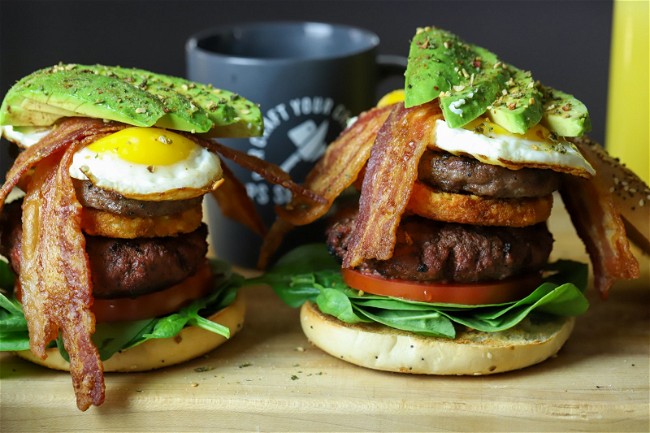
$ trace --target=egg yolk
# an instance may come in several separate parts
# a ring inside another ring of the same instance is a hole
[[[129,127],[100,139],[89,145],[88,149],[100,154],[110,152],[114,153],[121,159],[131,163],[157,166],[174,164],[187,158],[197,145],[189,139],[181,135],[163,129],[155,128]]]
[[[537,124],[528,129],[525,134],[521,134],[513,133],[483,117],[475,119],[462,127],[469,130],[488,136],[494,136],[498,135],[507,136],[524,139],[531,141],[542,142],[549,142],[550,132],[548,129],[541,125]]]
[[[405,99],[404,89],[396,89],[388,93],[381,97],[377,104],[377,107],[383,107],[394,104],[399,102],[403,102]]]

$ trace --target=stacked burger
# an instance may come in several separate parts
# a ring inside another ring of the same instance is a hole
[[[213,194],[224,212],[262,235],[265,230],[244,188],[221,161],[219,154],[255,171],[272,182],[283,184],[299,195],[304,191],[277,167],[220,145],[213,137],[243,137],[261,134],[263,121],[257,106],[239,95],[186,80],[137,69],[91,65],[61,64],[35,72],[16,83],[5,97],[0,110],[1,134],[21,149],[0,190],[1,232],[0,252],[7,257],[16,277],[15,286],[1,296],[0,327],[3,350],[16,351],[19,355],[51,368],[70,370],[80,410],[104,402],[104,371],[141,371],[168,366],[196,357],[217,347],[242,327],[245,307],[237,292],[244,279],[231,273],[226,263],[207,260],[207,229],[202,220],[202,196]],[[5,205],[6,198],[19,186],[25,198]]]
[[[602,166],[616,167],[618,179],[638,183],[638,197],[648,196],[649,190],[634,174],[617,165],[585,137],[591,125],[586,107],[572,96],[536,82],[530,74],[500,60],[495,54],[440,28],[420,28],[411,43],[404,90],[358,118],[330,147],[306,180],[306,185],[330,200],[324,205],[307,203],[299,198],[278,211],[279,218],[267,236],[260,262],[265,265],[285,232],[331,214],[326,246],[309,246],[281,259],[265,278],[288,304],[301,307],[302,328],[311,342],[334,356],[365,367],[393,371],[432,374],[490,374],[526,367],[544,360],[558,352],[573,331],[574,317],[585,312],[589,304],[583,294],[587,281],[586,265],[567,261],[548,263],[554,240],[546,225],[553,203],[553,195],[558,189],[591,256],[597,289],[605,296],[615,279],[639,277],[638,264],[630,249],[624,225],[629,224],[647,235],[648,206],[632,209],[615,201],[611,173]],[[358,203],[343,207],[337,198],[351,185],[359,188]]]

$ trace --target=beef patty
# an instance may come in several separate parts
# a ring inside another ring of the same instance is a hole
[[[88,254],[93,285],[93,295],[98,298],[132,297],[161,290],[178,283],[195,272],[204,261],[207,250],[207,227],[203,224],[192,233],[169,237],[130,239],[118,239],[86,235],[86,250]],[[0,253],[9,258],[11,266],[15,273],[19,275],[21,258],[20,249],[22,231],[20,203],[12,203],[4,207],[0,224]]]
[[[486,197],[505,198],[541,197],[552,193],[559,187],[560,175],[550,170],[527,168],[512,170],[499,166],[485,164],[473,158],[453,155],[445,152],[426,151],[420,160],[418,168],[418,179],[434,188],[451,193],[468,193]]]
[[[190,199],[180,200],[156,201],[143,201],[127,198],[116,192],[100,188],[95,186],[89,181],[84,181],[73,179],[73,183],[77,198],[82,206],[96,209],[128,217],[156,217],[176,214],[201,204],[203,198],[202,196]]]
[[[364,273],[379,275],[384,277],[420,281],[459,282],[463,283],[498,280],[539,270],[547,261],[552,248],[553,238],[544,223],[522,228],[498,227],[485,227],[438,222],[411,215],[403,219],[397,231],[397,240],[392,258],[386,261],[374,260],[366,261],[356,269]],[[347,250],[354,224],[355,215],[345,215],[330,226],[327,232],[327,243],[330,253],[341,259]]]

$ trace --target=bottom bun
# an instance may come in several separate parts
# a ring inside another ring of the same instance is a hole
[[[183,329],[176,337],[170,338],[149,340],[139,345],[117,353],[103,363],[105,372],[134,372],[151,370],[165,367],[185,362],[198,357],[211,351],[229,339],[195,326],[191,326]],[[237,333],[243,326],[245,313],[245,303],[242,295],[238,294],[234,302],[228,306],[220,310],[208,318],[229,328],[231,337]],[[60,354],[57,348],[51,348],[46,351],[47,359],[41,359],[33,355],[29,350],[17,352],[18,356],[35,363],[53,369],[69,371],[69,363]]]
[[[527,319],[514,328],[502,332],[491,333],[469,330],[458,332],[456,339],[426,337],[376,324],[347,324],[321,312],[314,303],[306,302],[301,309],[301,323],[303,331],[311,343],[335,357],[360,366],[380,370],[404,373],[442,375],[484,375],[504,372],[523,368],[543,361],[557,353],[569,337],[574,327],[574,318],[559,317],[542,323],[535,323]]]

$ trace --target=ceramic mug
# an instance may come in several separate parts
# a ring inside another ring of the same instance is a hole
[[[267,22],[224,26],[205,30],[191,37],[186,44],[187,78],[236,92],[260,105],[265,125],[264,136],[245,139],[224,139],[220,142],[278,165],[300,183],[329,143],[339,135],[351,117],[375,105],[379,82],[391,76],[403,76],[407,58],[396,56],[383,56],[378,54],[379,37],[364,29],[335,24],[310,22]],[[207,210],[212,247],[217,256],[239,266],[250,267],[255,265],[262,240],[246,228],[222,216],[213,200],[207,200]],[[228,164],[245,186],[268,227],[275,219],[274,207],[290,201],[290,193],[282,187],[269,184],[258,176],[233,164]],[[321,227],[311,226],[287,239],[284,250],[298,243],[322,239]]]

